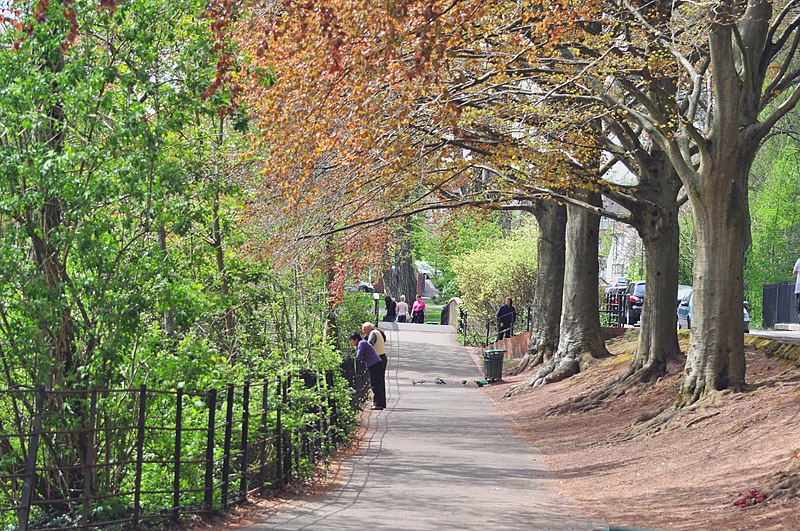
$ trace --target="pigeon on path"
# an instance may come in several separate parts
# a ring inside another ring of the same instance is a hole
[[[424,379],[419,380],[413,379],[412,380],[412,385],[416,386],[416,385],[420,384],[420,385],[425,383],[427,381]]]
[[[441,377],[437,377],[434,381],[436,384],[441,385],[446,384],[446,383]]]

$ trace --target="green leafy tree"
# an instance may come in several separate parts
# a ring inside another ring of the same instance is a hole
[[[752,242],[747,255],[745,271],[745,298],[750,302],[754,321],[762,321],[762,291],[763,285],[792,279],[791,268],[800,255],[800,214],[798,202],[800,195],[800,182],[796,179],[800,168],[797,145],[786,139],[776,139],[763,149],[761,165],[765,170],[757,188],[751,191],[750,202]]]
[[[453,266],[460,291],[464,300],[467,311],[482,320],[492,318],[497,308],[508,295],[514,299],[514,306],[519,310],[532,304],[536,285],[537,251],[536,230],[531,227],[514,232],[510,238],[496,240],[478,249],[461,254],[453,261]]]

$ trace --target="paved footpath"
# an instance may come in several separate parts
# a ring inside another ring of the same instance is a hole
[[[465,349],[458,345],[452,328],[444,326],[381,323],[388,335],[387,410],[368,412],[367,434],[361,452],[342,466],[343,484],[332,492],[276,513],[262,523],[246,529],[253,531],[270,529],[293,530],[380,530],[487,529],[607,529],[604,522],[579,515],[573,503],[560,493],[537,451],[508,428],[507,421],[498,414],[489,400],[473,382],[483,375]],[[434,384],[436,376],[445,380],[445,385]],[[423,384],[413,385],[411,380],[428,380]]]

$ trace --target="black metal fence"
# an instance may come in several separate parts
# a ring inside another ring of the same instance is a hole
[[[14,529],[53,529],[137,528],[154,519],[175,519],[190,513],[210,514],[221,510],[263,488],[280,488],[312,468],[346,437],[346,415],[334,389],[337,384],[333,371],[322,373],[305,371],[266,381],[240,384],[205,392],[148,389],[98,389],[55,391],[42,388],[0,391],[0,527]],[[365,371],[351,362],[343,365],[344,372],[354,390],[352,404],[363,402],[367,392]]]
[[[763,296],[762,319],[764,328],[772,328],[777,323],[798,323],[800,321],[795,310],[794,289],[795,281],[785,281],[779,283],[764,285],[762,290]]]
[[[624,297],[625,287],[619,288],[612,288],[604,291],[601,297],[599,308],[601,324],[602,326],[615,327],[622,326],[625,322],[625,315]]]
[[[496,338],[497,332],[497,321],[494,316],[488,317],[485,316],[476,318],[470,315],[460,307],[459,309],[458,333],[463,344],[466,345],[487,347]],[[521,311],[516,312],[518,316],[516,322],[512,325],[511,332],[512,336],[526,331],[530,331],[532,322],[532,307],[528,306]]]

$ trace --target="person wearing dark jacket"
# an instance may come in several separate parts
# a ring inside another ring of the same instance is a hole
[[[496,341],[499,341],[504,338],[511,338],[513,327],[517,318],[517,312],[512,303],[512,297],[506,297],[504,304],[502,304],[496,313],[498,332]]]
[[[393,298],[390,295],[386,294],[385,299],[385,304],[386,312],[383,320],[386,322],[395,322],[397,317],[397,304]]]
[[[348,337],[355,348],[356,346],[356,359],[364,362],[368,370],[371,385],[373,392],[373,403],[372,410],[383,410],[386,406],[385,373],[385,366],[382,360],[371,344],[357,332],[353,332]]]

